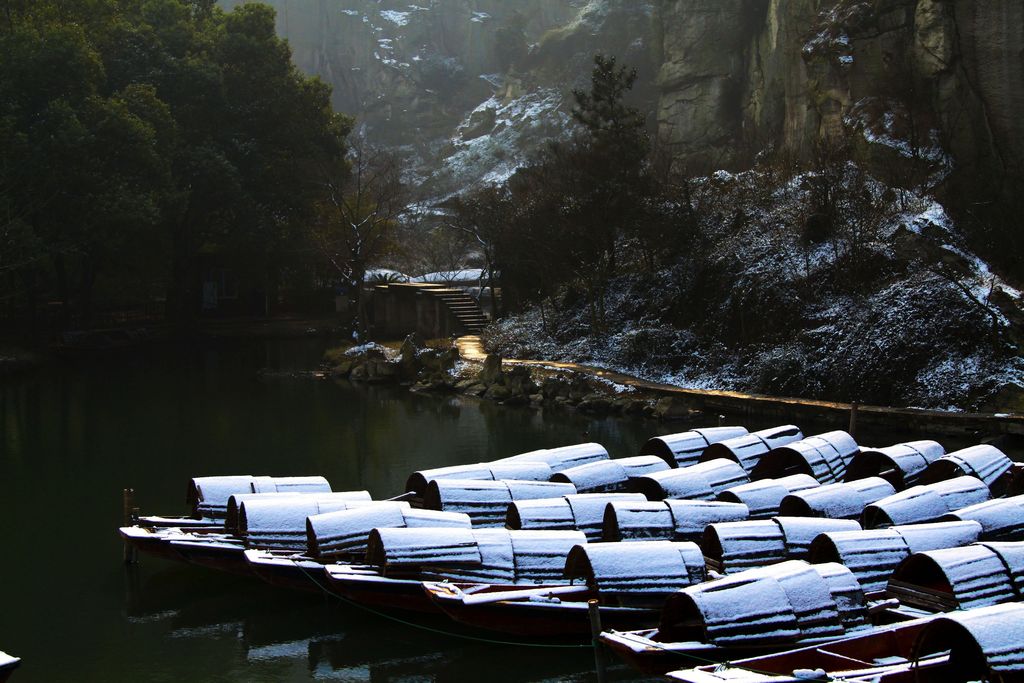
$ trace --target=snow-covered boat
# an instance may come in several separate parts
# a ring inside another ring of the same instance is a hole
[[[564,578],[566,585],[547,587],[527,586],[481,592],[478,586],[468,591],[453,583],[426,582],[424,586],[429,596],[442,610],[456,621],[476,628],[529,637],[582,637],[591,635],[588,600],[597,599],[602,624],[608,628],[635,629],[656,624],[665,598],[680,589],[706,580],[705,563],[699,547],[687,542],[650,541],[639,543],[611,543],[578,545],[572,548],[565,561]]]
[[[374,572],[353,571],[347,565],[325,565],[330,591],[350,601],[378,608],[434,613],[437,609],[423,589],[422,581],[445,581],[466,584],[486,584],[494,586],[557,585],[564,583],[563,572],[566,557],[573,546],[586,543],[586,536],[580,531],[514,531],[505,529],[419,528],[378,528],[371,533],[365,563],[375,568]]]
[[[897,490],[887,481],[879,477],[870,477],[850,482],[829,484],[792,493],[782,500],[779,514],[786,516],[809,516],[839,519],[859,519],[866,506],[888,496],[895,494]]]
[[[921,476],[921,484],[927,484],[939,482],[962,476],[971,476],[983,481],[993,492],[997,496],[1002,495],[1009,489],[1013,466],[1011,459],[1004,452],[990,445],[980,444],[947,454],[929,464]]]
[[[766,519],[780,514],[781,503],[788,495],[820,486],[819,482],[809,475],[803,474],[796,474],[778,479],[764,479],[738,485],[724,490],[716,496],[719,501],[741,503],[748,507],[750,519]]]
[[[901,562],[915,552],[968,545],[977,541],[982,529],[981,524],[971,521],[903,525],[879,529],[826,532],[818,535],[811,543],[807,559],[813,563],[825,563],[832,562],[844,565],[855,575],[865,592],[870,595],[883,593],[893,572]]]
[[[667,678],[686,683],[776,683],[812,680],[846,681],[850,683],[907,683],[911,681],[938,683],[949,681],[1024,681],[1024,644],[1019,635],[1024,629],[1024,604],[1006,604],[992,607],[985,607],[883,627],[831,643],[815,645],[776,654],[731,661],[726,665],[706,665],[670,672]]]
[[[621,492],[629,490],[632,482],[638,477],[652,473],[672,470],[670,466],[660,457],[653,455],[641,455],[626,458],[605,460],[574,467],[552,475],[551,481],[567,483],[574,485],[578,493],[596,493]]]
[[[708,446],[715,443],[744,436],[748,433],[746,428],[738,426],[722,426],[724,427],[700,428],[684,432],[653,437],[644,443],[640,450],[639,455],[655,455],[662,458],[673,468],[686,467],[697,463]]]
[[[774,446],[771,451],[762,455],[750,470],[752,479],[777,478],[799,473],[811,475],[822,484],[842,482],[850,462],[860,452],[860,448],[851,435],[846,432],[837,430]]]
[[[508,480],[490,481],[486,480],[436,479],[430,482],[423,500],[423,508],[468,514],[476,527],[499,527],[505,524],[508,506],[514,501],[553,497],[576,494],[575,486],[567,483]]]
[[[634,541],[653,540],[700,541],[707,525],[714,522],[740,521],[748,518],[749,510],[745,504],[717,501],[691,500],[664,500],[660,501],[611,501],[605,508],[602,538],[606,541]]]
[[[666,599],[658,629],[635,631],[605,631],[600,636],[601,642],[633,666],[647,673],[662,673],[688,664],[727,660],[810,645],[829,643],[871,628],[867,605],[859,583],[849,570],[838,564],[812,565],[796,559],[683,588]]]
[[[799,441],[805,437],[796,425],[781,425],[738,436],[709,445],[700,456],[699,461],[703,462],[722,458],[734,461],[745,471],[749,473],[765,455],[773,450]]]
[[[945,521],[975,521],[981,524],[983,530],[978,540],[987,541],[1024,541],[1024,494],[1013,497],[994,499],[968,506],[944,515],[940,520]]]
[[[888,583],[887,595],[898,599],[903,607],[932,612],[943,612],[1024,600],[1024,542],[983,542],[960,547],[917,552],[904,559],[894,571]]]
[[[10,655],[0,650],[0,683],[3,683],[9,679],[16,668],[20,665],[22,659]]]
[[[609,502],[647,502],[646,496],[636,493],[589,493],[583,494],[567,495],[555,498],[546,498],[515,501],[509,505],[506,518],[506,527],[510,529],[529,529],[576,530],[584,532],[590,542],[603,540],[605,510]]]
[[[714,523],[707,525],[700,544],[709,569],[725,574],[761,567],[787,560],[806,559],[812,541],[820,534],[827,532],[860,530],[859,524],[852,520],[805,517],[780,517],[763,520],[754,520]]]
[[[633,478],[632,488],[644,494],[649,500],[680,499],[713,501],[718,494],[729,488],[749,482],[749,475],[738,463],[730,459],[718,458],[682,468],[653,472]]]
[[[898,492],[918,483],[923,472],[930,464],[945,454],[945,448],[937,442],[930,440],[917,440],[879,448],[864,448],[853,456],[846,473],[846,480],[851,481],[873,476],[881,477],[894,486]]]
[[[862,526],[866,529],[937,521],[953,511],[990,500],[991,496],[988,486],[981,480],[972,476],[962,476],[956,478],[925,485],[918,485],[881,499],[865,507],[861,519]]]

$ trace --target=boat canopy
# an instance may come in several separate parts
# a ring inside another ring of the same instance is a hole
[[[592,462],[609,459],[608,451],[600,443],[589,442],[548,449],[543,449],[529,452],[494,461],[494,464],[514,462],[541,462],[549,465],[553,473]]]
[[[669,465],[662,459],[653,455],[640,455],[627,458],[603,460],[570,468],[554,474],[550,477],[551,481],[570,483],[574,485],[579,493],[595,493],[625,491],[633,478],[650,473],[669,470]]]
[[[325,478],[320,476],[300,477],[276,477],[240,475],[197,477],[190,480],[186,500],[195,518],[225,519],[229,497],[234,494],[273,492],[331,492],[331,486]]]
[[[1006,454],[993,446],[981,444],[950,453],[936,460],[928,466],[921,476],[922,483],[926,484],[938,482],[960,476],[970,476],[978,478],[991,488],[1012,468],[1012,461]]]
[[[925,627],[914,644],[912,659],[916,660],[927,654],[949,651],[950,670],[946,679],[959,681],[978,680],[1001,681],[1007,683],[1024,679],[1024,643],[1019,636],[1024,630],[1024,604],[1010,603],[953,613],[935,618]]]
[[[662,458],[672,467],[686,467],[697,463],[705,449],[712,444],[742,436],[748,433],[746,428],[739,426],[727,426],[723,427],[701,428],[684,432],[654,437],[645,442],[639,453],[643,455],[655,455]]]
[[[853,437],[845,431],[838,430],[810,437],[775,448],[763,456],[751,470],[752,479],[774,478],[797,473],[809,474],[823,484],[843,481],[848,465],[860,449]]]
[[[914,552],[967,545],[976,542],[982,526],[975,522],[941,522],[935,523],[898,526],[880,529],[823,532],[813,539],[809,548],[808,559],[813,563],[838,563],[847,567],[857,577],[865,592],[871,593],[884,591],[891,575],[900,562]]]
[[[851,520],[799,517],[777,517],[767,520],[756,520],[707,524],[700,544],[710,568],[723,573],[733,573],[788,560],[806,558],[812,540],[818,535],[827,531],[848,531],[860,529],[859,523]]]
[[[378,528],[371,532],[366,560],[386,571],[419,569],[424,579],[501,583],[563,583],[566,558],[573,546],[587,543],[582,532],[572,531],[485,529],[442,529]]]
[[[452,466],[418,471],[409,476],[406,482],[406,489],[421,496],[425,495],[430,482],[436,479],[485,480],[503,480],[546,481],[551,478],[553,471],[547,463],[541,462],[494,462]]]
[[[892,484],[879,477],[870,477],[850,482],[829,484],[791,494],[785,497],[780,506],[780,514],[791,516],[804,516],[825,517],[839,519],[859,519],[865,507],[896,492]]]
[[[270,500],[308,496],[320,497],[325,496],[332,500],[336,499],[369,502],[373,499],[367,490],[359,491],[337,492],[292,492],[250,493],[234,494],[229,497],[225,519],[225,530],[231,533],[239,533],[240,527],[239,514],[243,503],[248,500]]]
[[[918,483],[921,475],[930,464],[945,455],[945,449],[938,442],[930,440],[917,440],[880,448],[866,448],[855,454],[849,465],[846,476],[847,482],[872,476],[879,476],[887,480],[899,491]]]
[[[789,494],[821,486],[813,477],[805,474],[797,474],[777,479],[765,479],[751,482],[732,487],[721,492],[717,497],[719,501],[742,503],[748,506],[751,519],[766,519],[779,514],[782,500]]]
[[[306,520],[309,516],[364,506],[396,505],[389,501],[368,501],[359,497],[354,498],[347,492],[328,493],[266,498],[259,496],[243,500],[239,506],[238,519],[238,532],[248,548],[305,551],[307,547],[307,537]]]
[[[349,509],[310,516],[306,521],[307,547],[309,553],[313,558],[328,559],[365,555],[370,533],[374,528],[441,528],[446,527],[471,528],[470,516],[460,513],[410,508],[407,503],[391,503]]]
[[[979,607],[1024,599],[1024,542],[988,542],[953,548],[917,552],[908,557],[895,569],[890,580],[888,593],[907,605],[933,611],[946,611]]]
[[[972,520],[982,524],[981,541],[1024,541],[1024,496],[1013,496],[1015,497],[993,499],[957,510],[941,517],[942,521]]]
[[[604,541],[639,541],[650,540],[699,541],[707,525],[714,522],[738,521],[748,519],[749,509],[744,504],[714,501],[676,500],[652,501],[613,501],[607,504],[604,515],[603,536]]]
[[[962,476],[956,478],[931,484],[915,486],[877,501],[865,507],[861,519],[863,528],[873,528],[903,524],[910,524],[937,521],[952,511],[983,502],[990,498],[990,491],[983,481],[971,476]]]
[[[737,462],[722,458],[703,462],[687,467],[650,473],[633,479],[632,486],[651,500],[674,499],[705,500],[709,501],[714,500],[718,493],[732,487],[749,481],[747,474]]]
[[[527,529],[578,530],[584,532],[589,541],[602,540],[605,508],[610,501],[633,502],[647,501],[641,493],[587,493],[550,498],[515,501],[508,506],[506,526],[511,529]]]
[[[480,481],[449,479],[436,479],[430,482],[423,504],[425,508],[451,512],[461,512],[469,515],[476,527],[504,526],[508,507],[513,501],[562,496],[576,493],[575,487],[568,483],[520,481],[516,480]]]
[[[796,560],[779,563],[691,586],[669,596],[663,610],[657,640],[664,642],[699,642],[722,646],[777,646],[795,643],[807,638],[838,637],[867,625],[863,594],[849,570],[837,564],[812,565]]]
[[[706,580],[706,566],[702,552],[696,544],[689,542],[649,541],[629,543],[608,543],[577,545],[569,553],[565,563],[564,576],[570,580],[584,579],[588,586],[596,590],[605,604],[617,604],[621,606],[643,606],[660,607],[668,595],[683,588]]]
[[[701,462],[722,458],[732,460],[740,465],[745,472],[750,472],[762,457],[774,449],[796,442],[804,438],[800,429],[794,425],[784,425],[761,430],[712,444],[705,449],[700,458]]]

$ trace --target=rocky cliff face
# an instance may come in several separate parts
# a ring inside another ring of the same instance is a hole
[[[474,182],[504,179],[541,140],[562,135],[569,126],[570,89],[586,84],[593,54],[600,50],[640,69],[635,102],[649,111],[658,142],[681,164],[693,170],[743,166],[769,144],[808,156],[821,139],[838,134],[853,140],[876,168],[923,176],[912,180],[940,182],[956,167],[967,180],[1018,168],[1024,153],[1024,6],[1019,0],[544,0],[420,0],[419,5],[393,0],[267,0],[277,9],[279,30],[291,43],[298,66],[333,84],[336,108],[356,115],[376,140],[402,149],[419,164],[419,178],[436,197]],[[926,169],[906,170],[900,166],[909,159]],[[243,0],[222,0],[227,8]]]
[[[659,6],[663,53],[659,76],[658,126],[660,139],[676,156],[694,166],[742,165],[767,143],[808,154],[815,142],[833,134],[860,134],[860,144],[880,162],[915,156],[931,157],[937,168],[952,162],[959,168],[1008,169],[1024,156],[1024,88],[1024,4],[1016,0],[663,0]],[[953,158],[941,159],[943,149]]]

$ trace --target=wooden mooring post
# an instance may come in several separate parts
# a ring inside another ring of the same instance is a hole
[[[605,658],[603,649],[599,640],[599,636],[602,630],[598,599],[590,599],[588,602],[588,610],[592,635],[592,643],[594,651],[596,676],[598,683],[606,683],[607,679],[607,674]]]
[[[138,509],[134,503],[134,489],[126,487],[123,491],[123,520],[125,526],[131,526],[137,521],[138,515]],[[133,565],[137,563],[137,553],[136,549],[127,539],[124,543],[124,561],[126,564]]]
[[[858,402],[855,401],[851,403],[850,410],[848,432],[851,437],[856,437]]]

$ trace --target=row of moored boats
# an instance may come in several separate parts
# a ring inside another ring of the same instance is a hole
[[[788,680],[826,676],[863,681],[1024,679],[1024,475],[1005,453],[988,444],[948,453],[935,441],[915,441],[878,448],[861,447],[842,430],[807,437],[795,426],[787,425],[750,433],[742,427],[714,427],[652,438],[636,456],[612,460],[602,445],[589,443],[536,451],[494,461],[414,472],[401,495],[377,502],[365,491],[335,491],[324,477],[213,476],[193,478],[188,491],[189,517],[142,517],[120,532],[131,548],[169,559],[261,578],[277,586],[324,592],[379,610],[444,614],[468,626],[528,638],[590,637],[589,603],[596,599],[603,629],[599,640],[638,668],[691,682]],[[701,662],[732,662],[691,668]]]

